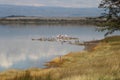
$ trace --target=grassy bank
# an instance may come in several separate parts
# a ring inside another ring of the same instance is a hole
[[[109,37],[102,40],[101,41],[97,46],[93,48],[89,51],[75,52],[68,53],[68,54],[62,57],[56,58],[51,61],[50,62],[46,64],[49,68],[43,69],[39,69],[35,68],[26,70],[11,70],[3,72],[0,73],[0,80],[120,80],[120,36],[115,36],[113,37]]]

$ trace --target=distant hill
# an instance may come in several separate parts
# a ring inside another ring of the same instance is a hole
[[[24,6],[8,5],[0,5],[0,17],[4,17],[13,15],[20,16],[40,16],[45,17],[43,16],[48,17],[72,17],[70,16],[75,17],[79,17],[77,16],[84,17],[93,17],[100,16],[100,14],[101,14],[103,10],[96,8],[71,8],[55,7],[40,7]]]

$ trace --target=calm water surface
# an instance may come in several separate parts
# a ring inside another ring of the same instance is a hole
[[[83,46],[79,46],[66,44],[62,44],[58,42],[47,42],[33,41],[30,39],[34,38],[47,37],[51,37],[55,36],[59,34],[65,34],[76,37],[80,38],[81,41],[85,41],[97,39],[100,39],[104,37],[104,33],[102,32],[96,32],[95,30],[95,26],[71,26],[73,25],[63,26],[60,25],[56,26],[50,26],[42,25],[44,26],[36,25],[0,25],[0,71],[2,71],[10,69],[24,69],[36,67],[40,67],[42,68],[45,62],[46,62],[57,56],[64,55],[70,52],[79,51],[83,50],[84,47]]]

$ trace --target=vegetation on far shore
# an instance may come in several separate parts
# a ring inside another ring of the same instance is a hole
[[[37,17],[29,16],[13,16],[15,17],[10,17],[0,18],[0,24],[40,24],[38,25],[47,24],[54,24],[52,25],[59,24],[64,24],[65,26],[65,24],[80,25],[96,25],[100,23],[102,23],[106,20],[104,18],[94,17],[39,17],[35,16]]]
[[[0,80],[120,80],[120,36],[111,36],[113,37],[108,37],[100,41],[100,43],[95,47],[91,49],[91,51],[74,52],[70,52],[70,53],[62,57],[59,57],[54,59],[48,63],[45,65],[47,65],[50,67],[48,68],[43,69],[35,68],[24,70],[11,70],[5,71],[0,73]]]

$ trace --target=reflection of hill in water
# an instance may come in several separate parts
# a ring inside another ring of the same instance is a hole
[[[13,6],[9,5],[0,5],[0,10],[1,14],[0,12],[0,17],[3,17],[11,15],[15,15],[30,16],[61,16],[59,17],[64,16],[62,17],[69,16],[75,16],[73,17],[77,16],[75,17],[80,16],[88,16],[86,17],[95,16],[99,16],[102,11],[103,10],[101,10],[97,8],[69,8],[55,7],[32,7],[28,6],[30,7],[26,6],[15,6],[11,5]]]

